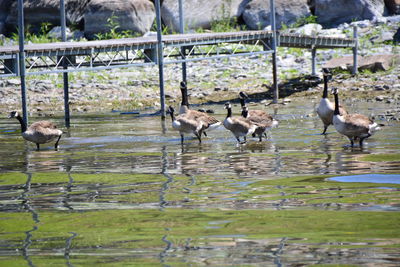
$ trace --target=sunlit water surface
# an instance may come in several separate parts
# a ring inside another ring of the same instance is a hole
[[[313,111],[315,106],[304,103],[291,103],[274,110],[260,105],[249,107],[266,109],[280,121],[279,127],[272,130],[268,140],[261,142],[250,137],[246,145],[237,145],[232,135],[222,127],[209,133],[200,145],[196,138],[188,136],[181,147],[179,134],[172,130],[169,118],[164,122],[155,116],[122,115],[118,113],[91,115],[72,115],[72,126],[61,139],[59,151],[54,151],[53,144],[42,145],[42,151],[35,151],[35,145],[22,140],[18,123],[3,116],[0,120],[0,195],[1,222],[0,261],[1,266],[94,265],[111,266],[137,264],[176,266],[195,265],[246,265],[273,266],[323,264],[342,264],[396,266],[400,265],[400,204],[399,183],[400,163],[400,122],[386,121],[381,115],[388,109],[397,107],[362,102],[347,106],[349,110],[375,116],[386,127],[367,141],[364,148],[350,148],[346,138],[336,133],[332,125],[328,130],[329,135],[321,136],[322,124]],[[216,117],[223,120],[225,113],[222,105],[204,107],[215,109]],[[352,180],[340,180],[341,176],[357,177]],[[62,116],[52,119],[62,126]],[[383,178],[382,174],[391,175],[392,180]],[[30,118],[35,122],[41,118]]]

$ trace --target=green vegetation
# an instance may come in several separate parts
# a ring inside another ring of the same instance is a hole
[[[214,242],[218,240],[217,236],[228,235],[232,233],[239,233],[250,240],[280,238],[284,236],[290,238],[306,239],[308,244],[317,246],[321,243],[348,242],[365,242],[376,239],[389,239],[393,240],[392,248],[400,244],[394,240],[399,238],[398,223],[399,213],[340,211],[306,210],[291,210],[273,211],[255,210],[225,211],[210,209],[204,211],[183,209],[149,210],[132,210],[116,210],[81,212],[54,212],[42,211],[38,213],[40,221],[37,230],[32,233],[32,248],[47,250],[64,248],[66,239],[71,236],[71,232],[78,234],[72,243],[74,249],[91,248],[95,247],[121,249],[125,248],[145,250],[166,247],[161,238],[165,235],[177,246],[184,245],[186,239],[190,237],[192,246],[200,245],[209,240]],[[3,242],[14,244],[25,239],[25,232],[33,228],[33,224],[30,213],[1,213],[2,220],[1,229]],[[220,228],[209,228],[209,222],[226,221]],[[376,246],[371,242],[370,247]]]
[[[52,27],[52,24],[47,22],[43,22],[41,25],[40,30],[38,34],[34,34],[31,29],[33,27],[30,25],[25,26],[25,31],[24,36],[25,42],[38,43],[49,43],[59,41],[55,38],[53,38],[48,34]],[[12,34],[10,39],[17,43],[18,43],[19,39],[19,32],[17,32]],[[4,42],[0,44],[1,45],[5,44],[4,43]]]
[[[133,37],[138,36],[138,34],[134,34],[131,30],[120,30],[121,27],[119,22],[118,21],[118,17],[115,15],[113,13],[111,17],[107,19],[107,27],[109,30],[108,32],[95,34],[95,38],[99,40],[113,39],[117,39]]]
[[[230,9],[231,11],[231,4],[232,0],[224,0],[223,4],[222,4],[219,16],[212,21],[210,26],[210,30],[213,32],[230,32],[244,30],[244,26],[240,25],[236,17],[235,18],[231,18]],[[201,28],[199,28],[195,31],[199,33],[205,32],[205,30]]]
[[[362,157],[362,160],[366,161],[379,162],[400,162],[400,154],[398,153],[396,154],[372,154]]]
[[[307,24],[313,23],[317,23],[317,18],[319,17],[312,15],[308,16],[306,16],[298,18],[295,22],[289,25],[282,23],[281,28],[281,30],[285,30],[291,28],[297,28]]]

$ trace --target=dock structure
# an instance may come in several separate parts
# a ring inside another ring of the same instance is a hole
[[[315,74],[316,56],[316,49],[339,48],[353,48],[353,54],[357,55],[357,35],[352,38],[342,38],[319,36],[312,36],[288,34],[265,30],[228,32],[161,35],[159,0],[156,0],[156,5],[158,28],[157,35],[151,35],[134,38],[73,42],[64,42],[33,44],[24,44],[0,47],[0,77],[21,76],[21,86],[22,108],[25,122],[28,122],[25,83],[25,75],[37,75],[53,73],[64,73],[64,98],[68,100],[68,73],[78,71],[92,71],[128,67],[152,65],[159,65],[159,76],[161,111],[162,118],[165,118],[165,105],[163,68],[165,64],[182,64],[182,80],[186,81],[186,63],[192,61],[207,60],[238,56],[244,56],[272,54],[274,85],[274,103],[278,98],[276,56],[276,46],[312,49],[312,73]],[[68,101],[65,101],[65,123],[68,128],[70,118]],[[23,0],[18,0],[21,7]],[[272,9],[270,14],[275,14]],[[358,70],[355,65],[354,71]],[[59,9],[65,12],[64,8]]]

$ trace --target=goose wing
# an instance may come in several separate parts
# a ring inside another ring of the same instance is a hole
[[[188,132],[191,131],[198,131],[204,127],[203,123],[194,119],[186,114],[181,114],[177,116],[175,120],[179,123],[177,128],[179,128],[179,130]]]
[[[235,132],[236,131],[244,133],[248,133],[252,128],[254,132],[255,127],[253,126],[260,126],[256,123],[254,123],[250,120],[242,117],[233,117],[232,119],[231,117],[232,123],[232,124],[235,128]]]
[[[50,129],[57,129],[57,126],[53,123],[49,121],[37,121],[39,122],[32,123],[29,128],[29,129],[34,130],[41,128]]]
[[[266,112],[261,110],[250,110],[247,119],[248,119],[253,123],[258,125],[259,126],[269,127],[270,126],[273,124],[273,117]]]
[[[347,133],[354,135],[358,135],[364,133],[368,133],[370,124],[374,124],[372,123],[374,122],[367,117],[361,114],[348,114],[344,116],[345,122],[345,128]]]
[[[189,110],[186,114],[191,118],[194,120],[198,120],[202,122],[204,124],[205,128],[207,128],[211,125],[219,123],[220,121],[215,118],[214,117],[207,114],[206,113],[195,110]]]

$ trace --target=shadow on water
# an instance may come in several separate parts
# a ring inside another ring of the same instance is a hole
[[[222,127],[210,132],[200,145],[195,137],[185,136],[184,145],[180,144],[179,134],[171,129],[171,120],[162,121],[154,116],[143,117],[132,114],[120,115],[116,114],[76,116],[71,127],[61,140],[59,151],[54,151],[52,145],[43,145],[43,150],[36,152],[33,144],[22,141],[16,123],[0,118],[0,205],[3,234],[0,243],[0,256],[5,263],[34,266],[50,263],[69,266],[103,264],[124,265],[131,263],[166,265],[243,265],[250,264],[280,266],[299,264],[377,264],[390,267],[400,256],[398,250],[400,235],[398,228],[400,155],[399,122],[391,122],[380,132],[368,139],[364,148],[348,148],[347,139],[337,134],[331,125],[326,136],[320,135],[322,124],[306,103],[292,103],[274,110],[280,126],[272,130],[269,138],[262,142],[250,137],[247,144],[237,145],[233,136]],[[350,107],[358,111],[379,113],[389,107],[376,105],[372,111],[362,103]],[[211,106],[217,118],[224,120],[225,111],[221,105]],[[60,125],[63,118],[54,118]],[[234,113],[241,109],[234,105]]]

